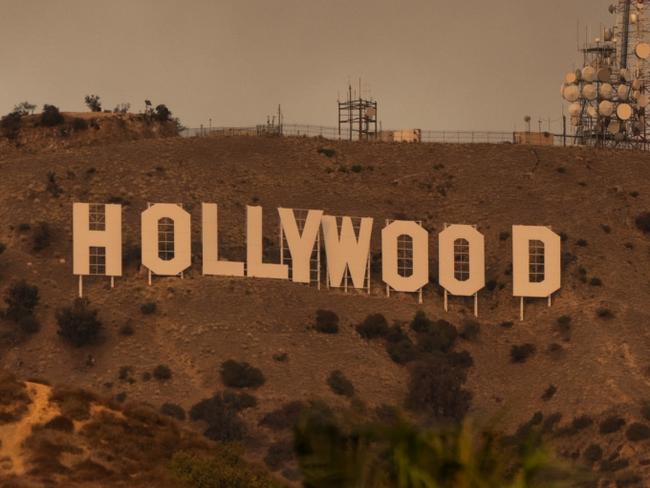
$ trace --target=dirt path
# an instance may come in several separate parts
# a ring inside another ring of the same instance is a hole
[[[18,422],[0,426],[0,474],[5,475],[13,474],[20,475],[24,473],[26,462],[22,445],[31,433],[33,425],[45,422],[57,414],[56,409],[49,403],[50,387],[42,384],[25,382],[31,401],[28,411]]]

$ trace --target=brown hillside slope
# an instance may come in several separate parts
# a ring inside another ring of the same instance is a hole
[[[474,223],[486,237],[488,279],[497,282],[494,291],[482,290],[479,301],[481,331],[477,340],[460,343],[474,358],[467,387],[473,392],[472,413],[482,419],[505,413],[502,427],[511,430],[537,412],[563,414],[563,424],[577,416],[621,412],[628,422],[641,419],[638,403],[650,398],[649,353],[650,240],[633,225],[637,214],[650,209],[650,154],[627,151],[604,151],[500,145],[424,145],[334,143],[307,139],[224,138],[175,139],[138,141],[33,154],[10,149],[0,155],[0,240],[9,246],[0,259],[2,286],[21,276],[39,287],[43,299],[36,312],[44,326],[38,334],[19,341],[7,331],[0,356],[0,365],[24,377],[35,376],[154,403],[175,402],[186,408],[221,389],[218,366],[227,359],[245,360],[264,371],[267,382],[255,392],[260,405],[244,413],[248,425],[255,426],[263,414],[290,400],[318,397],[340,403],[325,383],[330,370],[343,370],[367,405],[402,404],[407,385],[407,369],[392,362],[380,344],[365,342],[353,329],[369,313],[382,313],[390,320],[409,321],[417,309],[460,326],[471,314],[472,300],[450,298],[450,313],[444,313],[439,288],[429,285],[421,307],[411,295],[386,297],[377,275],[370,295],[321,290],[282,281],[200,277],[200,202],[219,203],[221,252],[231,259],[243,258],[245,205],[264,205],[265,236],[274,244],[278,237],[276,207],[318,208],[335,215],[375,216],[373,251],[379,251],[379,232],[386,218],[420,219],[431,233],[432,277],[437,271],[436,235],[446,223]],[[87,283],[86,290],[107,328],[103,344],[75,350],[57,338],[54,311],[74,299],[77,283],[71,272],[71,209],[73,202],[124,201],[125,241],[139,243],[139,214],[149,202],[182,202],[192,214],[197,260],[184,279],[156,278],[150,288],[144,274],[131,265],[112,291],[104,280]],[[526,322],[518,322],[518,301],[513,298],[509,274],[511,241],[505,236],[512,224],[549,225],[566,235],[563,286],[549,309],[544,300],[528,301]],[[320,334],[311,329],[316,309],[331,309],[341,317],[342,329],[338,335]],[[38,252],[32,250],[33,227],[41,220],[55,227],[50,247]],[[168,382],[142,381],[141,374],[160,364],[169,364],[174,377]],[[512,345],[534,343],[537,353],[521,365],[509,360]],[[640,469],[648,444],[633,444],[633,467]],[[117,379],[120,366],[132,366],[137,381],[131,384]],[[555,322],[562,315],[572,316],[570,337],[561,334]],[[139,311],[142,303],[156,301],[158,312],[145,316]],[[551,383],[558,388],[553,398],[545,402],[540,397]],[[130,322],[136,334],[126,338],[117,331]],[[615,317],[607,320],[597,317],[598,308],[610,309]],[[60,193],[47,183],[47,173],[54,172]],[[317,151],[324,145],[337,151],[331,159]],[[577,448],[599,437],[594,427]],[[273,354],[287,352],[288,362],[274,361]],[[561,344],[562,351],[547,352],[552,343]],[[97,360],[92,367],[85,364],[89,353]],[[602,286],[589,285],[591,278],[600,278]],[[498,324],[515,321],[509,329]],[[262,428],[260,436],[273,437]]]

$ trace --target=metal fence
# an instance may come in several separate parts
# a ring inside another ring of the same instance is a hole
[[[348,134],[343,131],[339,134],[338,128],[334,127],[300,124],[283,124],[282,127],[265,125],[237,127],[205,127],[184,129],[180,135],[184,137],[199,137],[211,135],[220,136],[248,136],[277,135],[299,137],[320,137],[332,140],[348,140]],[[481,143],[495,144],[508,143],[521,143],[517,133],[502,131],[454,131],[420,130],[420,142],[427,143],[458,143],[462,144]],[[549,138],[545,144],[559,146],[576,145],[576,138],[571,135],[548,134]]]

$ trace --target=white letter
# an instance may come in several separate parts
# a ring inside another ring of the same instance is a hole
[[[471,225],[450,225],[439,234],[439,284],[452,295],[463,296],[472,296],[485,286],[485,261],[484,236]],[[456,257],[455,246],[461,247],[458,257],[463,256],[468,261],[468,274],[458,279],[455,271]]]
[[[382,230],[382,280],[396,291],[405,292],[415,292],[427,284],[428,280],[428,232],[420,225],[411,221],[394,221]],[[409,236],[412,241],[412,272],[410,276],[401,276],[398,271],[398,240],[399,236]]]
[[[90,247],[101,247],[105,249],[105,276],[122,276],[122,239],[121,216],[121,205],[115,204],[97,205],[103,213],[103,218],[101,213],[97,215],[97,220],[92,221],[96,229],[90,229],[90,204],[84,203],[73,203],[73,274],[78,275],[90,275]]]
[[[321,218],[323,214],[323,210],[309,210],[305,222],[301,236],[296,221],[293,209],[289,209],[279,208],[278,210],[283,230],[291,255],[292,282],[310,283],[310,262],[316,240],[320,227]]]
[[[218,241],[218,208],[216,204],[208,203],[202,203],[202,221],[203,275],[242,276],[244,276],[244,262],[232,262],[219,260]]]
[[[142,240],[142,263],[156,275],[167,276],[174,276],[179,274],[191,265],[191,219],[190,214],[178,205],[159,203],[151,206],[141,214]],[[163,236],[162,246],[160,240]],[[162,233],[166,231],[166,236]]]
[[[342,225],[340,238],[338,233],[336,216],[322,216],[322,222],[329,278],[331,286],[340,287],[346,268],[350,271],[354,288],[364,288],[364,281],[367,269],[373,220],[372,218],[362,218],[358,241],[350,217],[342,217]]]
[[[263,263],[262,215],[262,207],[256,206],[247,206],[247,275],[251,277],[284,279],[288,279],[288,265],[276,264]]]
[[[513,296],[528,297],[547,297],[560,288],[561,284],[561,237],[548,228],[541,226],[527,226],[515,225],[512,232],[513,246]],[[532,256],[534,261],[530,262]]]

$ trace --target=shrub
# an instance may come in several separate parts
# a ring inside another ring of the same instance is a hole
[[[264,415],[260,421],[260,425],[268,428],[274,431],[278,431],[292,429],[296,426],[307,406],[307,405],[300,401],[292,401],[275,410]]]
[[[186,414],[184,409],[180,405],[172,403],[167,402],[162,405],[159,411],[164,415],[174,418],[180,421],[184,421],[186,418]]]
[[[368,315],[361,324],[357,325],[356,329],[360,336],[366,339],[371,339],[385,337],[389,331],[389,327],[386,318],[381,314],[377,313]]]
[[[339,369],[335,371],[331,372],[327,379],[327,383],[332,391],[336,394],[342,396],[348,397],[352,397],[355,393],[355,389],[353,385],[345,376]]]
[[[583,456],[587,462],[592,463],[599,461],[602,457],[603,451],[599,445],[595,444],[590,444],[583,453]]]
[[[155,367],[153,371],[153,377],[160,381],[164,381],[168,380],[172,378],[172,372],[170,368],[166,365],[161,364]]]
[[[48,429],[61,431],[70,433],[74,431],[74,425],[72,421],[67,417],[60,415],[58,415],[53,418],[43,425],[43,428]]]
[[[608,417],[601,422],[599,426],[599,432],[602,434],[609,434],[614,433],[620,430],[627,422],[621,417],[614,415]]]
[[[73,302],[72,306],[64,308],[58,311],[56,315],[58,326],[58,333],[62,338],[76,347],[80,347],[96,341],[102,328],[102,323],[97,317],[98,311],[90,308],[89,303],[87,299],[78,298]]]
[[[514,363],[523,363],[534,353],[536,349],[534,345],[529,343],[519,345],[513,345],[511,349],[511,361]]]
[[[450,365],[443,355],[434,355],[426,360],[416,363],[410,372],[407,400],[407,407],[415,411],[425,413],[436,419],[448,419],[459,420],[463,418],[469,408],[471,400],[471,393],[462,387],[466,380],[466,373],[460,368]]]
[[[279,469],[286,463],[293,459],[293,445],[291,442],[283,441],[272,443],[268,448],[267,453],[264,459],[265,464],[273,471],[277,471]]]
[[[156,312],[157,308],[157,306],[155,302],[149,302],[142,304],[140,308],[141,313],[145,315],[150,315]]]
[[[589,282],[590,285],[593,286],[602,286],[602,281],[600,278],[596,277],[592,277]]]
[[[581,247],[585,247],[589,244],[588,243],[585,239],[578,239],[576,242],[577,245]]]
[[[593,424],[593,419],[587,415],[583,415],[573,419],[571,426],[575,432],[585,429]]]
[[[120,335],[125,336],[131,336],[133,335],[135,331],[133,327],[130,323],[129,323],[122,325],[119,331]]]
[[[455,342],[458,334],[456,328],[450,323],[444,320],[439,320],[435,322],[430,321],[424,317],[416,315],[416,317],[411,324],[411,328],[418,333],[418,349],[423,352],[429,353],[437,351],[445,352],[451,349]]]
[[[46,189],[53,197],[57,198],[63,193],[63,189],[60,186],[57,181],[55,172],[50,171],[47,175],[47,184]]]
[[[4,253],[4,252],[6,249],[6,244],[0,242],[0,254]]]
[[[87,130],[89,126],[88,122],[84,119],[77,117],[75,117],[72,122],[72,127],[74,131],[82,131]]]
[[[277,353],[272,356],[275,361],[280,362],[286,362],[288,359],[288,353],[284,352],[280,353]]]
[[[0,133],[8,139],[13,140],[17,138],[19,134],[21,128],[22,122],[22,114],[18,112],[14,111],[4,116],[0,120]]]
[[[636,227],[644,233],[650,233],[650,212],[645,212],[636,217],[635,221]]]
[[[627,429],[625,434],[627,439],[633,442],[641,441],[650,438],[650,428],[645,424],[635,422],[630,425]]]
[[[33,251],[40,251],[49,247],[51,242],[51,238],[52,234],[49,225],[45,222],[40,222],[34,227],[33,236]]]
[[[326,147],[321,147],[317,150],[318,154],[322,154],[329,158],[331,158],[335,156],[336,155],[336,151],[334,149]]]
[[[414,346],[410,339],[406,338],[397,342],[386,342],[386,350],[392,360],[398,364],[405,364],[415,359],[416,351]]]
[[[503,321],[505,322],[501,322],[500,325],[503,328],[509,329],[512,328],[514,326],[514,322],[510,321]]]
[[[596,310],[596,313],[597,317],[606,320],[614,318],[614,314],[611,310],[607,308],[601,307]]]
[[[479,323],[473,320],[467,320],[463,325],[460,333],[460,337],[467,341],[471,341],[475,340],[478,336],[480,332],[480,327]]]
[[[331,311],[327,310],[322,310],[318,309],[316,313],[316,321],[315,328],[318,332],[332,334],[338,333],[339,327],[339,318],[337,314]]]
[[[551,384],[544,392],[541,398],[542,398],[543,401],[549,401],[554,396],[557,391],[557,387],[556,386]]]
[[[542,432],[547,433],[552,432],[557,424],[561,421],[562,413],[557,412],[548,416],[547,416],[542,425]]]
[[[257,388],[265,383],[265,379],[261,370],[252,366],[246,362],[238,362],[233,360],[229,360],[222,363],[221,372],[222,381],[226,386],[234,388]]]
[[[386,341],[393,343],[404,341],[410,341],[409,337],[406,334],[398,323],[394,323],[388,330],[385,336]]]
[[[41,325],[37,318],[33,315],[27,315],[20,318],[17,323],[22,331],[28,334],[32,334],[36,333],[41,329]]]
[[[93,112],[101,112],[102,110],[100,99],[100,96],[96,95],[86,95],[84,99],[84,101],[87,107]]]
[[[176,452],[172,457],[169,469],[181,486],[190,486],[196,488],[273,488],[278,485],[265,475],[257,472],[242,460],[236,451],[225,450],[224,446],[220,446],[213,455],[208,456],[188,451]]]
[[[37,286],[30,285],[24,280],[20,280],[9,287],[6,293],[4,300],[8,307],[6,311],[6,317],[18,323],[22,319],[33,315],[35,309],[39,302],[39,291]]]
[[[153,114],[154,121],[162,122],[166,122],[171,120],[172,112],[163,104],[157,105]]]
[[[50,127],[59,125],[63,123],[64,119],[57,106],[45,104],[41,113],[40,122],[43,126]]]

